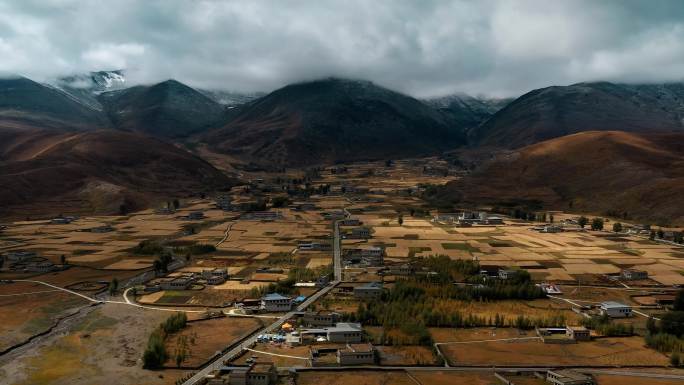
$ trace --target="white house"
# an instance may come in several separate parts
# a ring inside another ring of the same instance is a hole
[[[614,301],[607,301],[601,303],[600,308],[601,313],[607,315],[612,318],[624,318],[632,316],[632,310],[631,306]]]
[[[281,295],[278,293],[269,293],[264,296],[261,300],[261,309],[270,312],[286,312],[292,310],[292,298]]]

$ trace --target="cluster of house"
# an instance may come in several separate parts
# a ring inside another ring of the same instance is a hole
[[[468,227],[474,225],[499,225],[503,224],[503,219],[499,216],[490,215],[486,212],[474,212],[464,211],[460,213],[438,213],[433,219],[434,222],[456,225],[464,227]]]
[[[582,326],[569,326],[569,325],[564,328],[535,328],[536,332],[543,342],[549,344],[559,344],[576,343],[580,341],[591,341],[590,330]]]
[[[370,246],[369,247],[349,248],[343,249],[342,254],[342,263],[346,266],[354,265],[367,266],[383,266],[384,257],[384,249],[380,247]]]
[[[278,379],[277,367],[272,362],[254,362],[248,365],[238,366],[224,366],[211,372],[206,378],[205,385],[268,385],[277,383]]]
[[[532,228],[532,229],[541,233],[559,233],[564,231],[564,226],[562,225],[550,224],[543,224],[545,225],[536,226]]]
[[[290,206],[291,209],[295,211],[312,211],[317,209],[317,207],[314,203],[308,202],[296,202],[291,205]]]
[[[51,225],[52,224],[69,224],[74,221],[78,219],[78,217],[74,216],[60,216],[50,220]]]
[[[331,242],[327,241],[319,242],[307,241],[303,241],[298,244],[298,250],[303,251],[328,251],[332,250],[332,246]]]
[[[591,376],[569,369],[563,369],[559,370],[548,370],[545,374],[539,374],[539,377],[543,378],[549,383],[557,385],[594,385],[595,382]]]
[[[7,268],[12,271],[26,273],[45,273],[66,268],[61,265],[56,265],[44,258],[39,256],[36,252],[32,251],[18,250],[14,251],[9,251],[3,254],[2,255],[3,260],[8,262]]]
[[[251,211],[253,212],[248,212],[242,215],[241,218],[246,219],[269,221],[277,220],[282,217],[281,213],[277,211]]]
[[[648,272],[644,270],[632,269],[623,269],[622,271],[621,269],[620,277],[624,280],[633,281],[640,280],[644,280],[648,279]]]
[[[296,282],[293,287],[305,287],[320,288],[324,287],[328,285],[330,281],[330,276],[325,274],[320,276],[314,281],[308,282]]]
[[[332,210],[334,211],[321,212],[320,215],[326,220],[335,220],[342,219],[346,218],[346,213],[342,210]]]
[[[102,225],[104,226],[99,226],[91,228],[86,231],[88,231],[92,233],[106,233],[111,232],[115,230],[112,226],[108,225]]]
[[[154,213],[158,215],[170,215],[175,213],[175,209],[173,207],[169,206],[166,206],[162,207],[155,209]]]
[[[513,279],[517,277],[521,270],[520,269],[508,268],[498,266],[490,265],[481,265],[480,275],[485,277],[498,279],[503,280],[509,280]]]
[[[348,296],[352,296],[357,299],[364,300],[372,300],[380,298],[384,291],[383,284],[380,282],[368,282],[360,285],[356,284],[339,284],[334,290],[335,295]]]
[[[192,213],[191,211],[188,215],[179,217],[179,219],[186,220],[201,220],[205,218],[204,212],[200,211],[193,211]]]
[[[330,363],[325,359],[334,354],[336,363],[343,366],[352,365],[375,364],[377,355],[376,350],[372,344],[363,342],[366,338],[364,331],[360,323],[339,322],[340,317],[338,313],[326,311],[308,312],[296,314],[301,320],[303,327],[296,331],[291,331],[281,341],[291,346],[308,345],[316,343],[325,343],[321,345],[315,345],[310,348],[310,361],[312,366],[325,365]],[[287,324],[282,327],[292,327]]]
[[[204,283],[211,285],[218,285],[224,283],[229,277],[227,270],[224,268],[214,268],[210,269],[204,269],[200,272],[185,273],[170,277],[164,277],[149,281],[145,285],[144,292],[154,292],[162,290],[188,290],[195,282]]]

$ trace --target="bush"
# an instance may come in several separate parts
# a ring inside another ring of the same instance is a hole
[[[153,240],[142,240],[137,246],[132,249],[132,253],[142,255],[157,255],[161,254],[164,250],[163,246],[157,241]]]

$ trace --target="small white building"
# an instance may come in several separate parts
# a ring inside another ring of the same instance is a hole
[[[381,282],[370,282],[361,286],[354,287],[353,292],[355,298],[364,299],[379,299],[383,292],[383,286]]]
[[[546,381],[552,384],[559,385],[593,385],[594,383],[593,379],[589,376],[583,374],[572,370],[548,370],[546,377]]]
[[[625,280],[643,280],[648,279],[648,272],[643,270],[631,269],[623,269],[621,272],[621,277]]]
[[[293,301],[291,297],[284,296],[278,293],[269,293],[264,296],[261,300],[261,309],[270,312],[286,312],[291,310]]]
[[[498,271],[498,275],[499,279],[506,280],[511,279],[516,277],[519,271],[515,269],[499,269]]]
[[[337,351],[337,363],[343,366],[346,365],[367,365],[374,364],[376,355],[374,346],[371,344],[347,344],[346,347]]]
[[[347,343],[357,343],[362,342],[364,336],[364,332],[360,323],[338,323],[333,327],[325,328],[326,335],[328,342]]]
[[[612,318],[626,318],[632,316],[632,310],[631,306],[621,303],[614,301],[607,301],[601,303],[600,308],[601,313],[607,315]]]
[[[174,279],[163,280],[159,283],[162,290],[187,290],[192,283],[192,279],[187,277],[172,278]]]
[[[32,251],[27,251],[19,250],[17,251],[9,251],[4,254],[4,257],[10,262],[22,262],[31,258],[37,257],[37,253]]]

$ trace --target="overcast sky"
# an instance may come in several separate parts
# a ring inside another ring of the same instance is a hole
[[[146,83],[173,78],[198,87],[250,91],[269,91],[292,82],[330,76],[361,78],[420,97],[441,95],[456,92],[495,96],[514,96],[539,87],[595,80],[630,82],[681,81],[684,77],[684,0],[614,0],[465,1],[389,0],[231,1],[117,0],[107,1],[65,0],[0,0],[0,71],[18,73],[38,80],[83,71],[125,68],[132,83]]]

